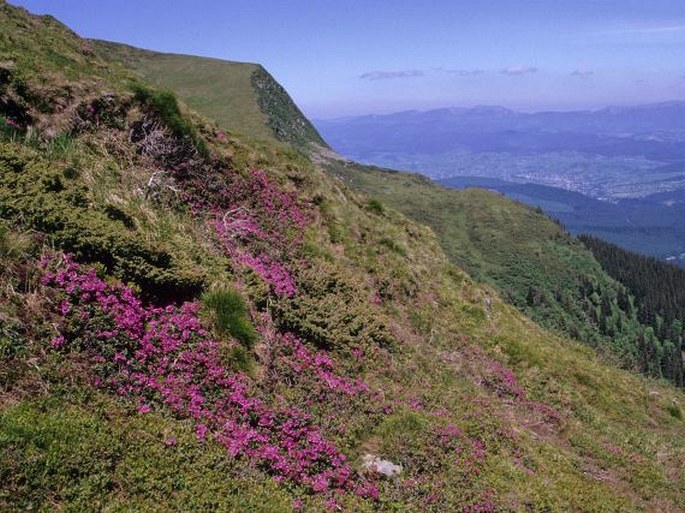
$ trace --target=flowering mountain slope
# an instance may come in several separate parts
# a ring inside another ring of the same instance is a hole
[[[541,329],[449,262],[432,230],[354,191],[299,152],[282,145],[256,144],[229,133],[180,104],[172,94],[157,90],[97,57],[86,43],[51,18],[37,17],[2,3],[0,13],[0,510],[147,511],[678,511],[684,508],[682,392],[604,364],[586,347]]]
[[[258,138],[277,138],[309,151],[328,173],[345,181],[352,187],[399,210],[407,216],[432,228],[450,259],[474,277],[495,287],[507,302],[547,328],[585,342],[617,365],[667,379],[682,387],[683,362],[680,341],[684,333],[682,323],[665,322],[663,314],[648,325],[644,306],[623,286],[611,278],[590,252],[563,229],[540,213],[494,194],[476,190],[456,191],[439,186],[418,175],[386,170],[342,160],[329,151],[283,89],[255,65],[149,51],[114,43],[91,41],[103,57],[132,67],[143,77],[172,90],[200,112],[227,128]]]

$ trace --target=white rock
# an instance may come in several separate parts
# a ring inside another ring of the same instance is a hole
[[[391,461],[382,459],[378,456],[370,454],[363,455],[363,467],[389,477],[395,476],[401,473],[403,469],[402,465],[395,464]]]

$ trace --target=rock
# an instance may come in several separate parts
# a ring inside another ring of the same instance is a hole
[[[363,455],[363,466],[364,468],[384,475],[388,477],[393,477],[401,473],[403,469],[402,465],[395,464],[391,461],[382,459],[378,456],[370,454]]]

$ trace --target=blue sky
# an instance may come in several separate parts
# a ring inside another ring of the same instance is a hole
[[[238,0],[9,0],[36,13],[51,13],[82,36],[118,41],[150,49],[261,63],[282,83],[308,116],[320,118],[450,106],[499,105],[521,110],[597,108],[612,104],[633,104],[685,98],[685,0]]]

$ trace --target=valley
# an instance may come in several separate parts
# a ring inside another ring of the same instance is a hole
[[[681,220],[685,195],[685,132],[681,124],[685,102],[669,102],[635,107],[611,107],[597,111],[520,113],[497,107],[478,107],[471,109],[447,109],[314,121],[333,148],[346,157],[372,165],[421,173],[449,187],[483,187],[498,191],[534,207],[539,206],[552,217],[558,219],[573,233],[589,233],[609,240],[631,250],[682,264],[685,241]]]

